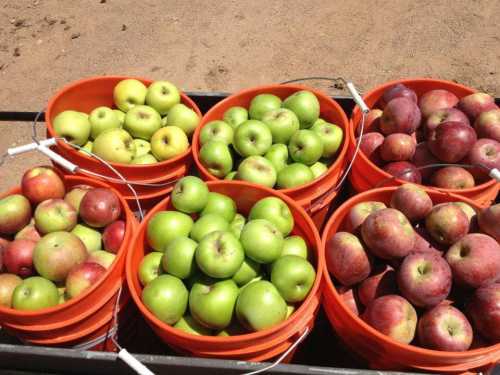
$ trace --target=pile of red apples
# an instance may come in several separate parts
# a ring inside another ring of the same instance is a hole
[[[396,189],[392,194],[389,206],[380,201],[369,201],[356,204],[350,209],[341,227],[344,231],[338,232],[327,241],[326,250],[327,267],[346,306],[373,328],[399,342],[442,351],[463,351],[500,342],[500,203],[478,212],[465,202],[452,202],[435,204],[424,190],[413,184],[405,184]]]
[[[405,181],[448,189],[463,189],[472,188],[488,180],[488,171],[494,168],[500,168],[500,110],[491,95],[479,92],[460,98],[451,92],[443,89],[430,90],[418,97],[414,91],[402,84],[396,84],[385,91],[378,103],[378,108],[371,110],[367,116],[365,131],[360,146],[363,153],[373,162],[389,174]],[[442,167],[423,167],[441,163],[454,164]]]
[[[78,296],[97,283],[113,263],[122,243],[125,231],[125,222],[121,220],[121,204],[114,191],[104,188],[96,188],[86,185],[78,185],[67,190],[63,180],[56,171],[48,167],[35,167],[24,174],[21,184],[21,194],[12,194],[0,199],[0,307],[33,311],[58,305]]]

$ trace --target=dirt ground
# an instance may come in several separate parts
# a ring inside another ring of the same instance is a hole
[[[0,0],[0,111],[15,110],[37,111],[44,108],[49,98],[62,86],[71,81],[87,76],[119,74],[170,80],[185,90],[214,90],[231,92],[246,87],[307,76],[341,76],[352,81],[363,91],[385,81],[402,77],[423,76],[453,80],[500,96],[500,38],[498,23],[500,16],[500,0],[427,0],[359,1],[318,0],[314,1],[280,0],[227,1],[203,0],[182,1],[162,0],[90,0],[80,1],[58,0]],[[17,183],[24,169],[45,159],[31,153],[10,161],[0,168],[0,191]],[[29,142],[29,123],[2,123],[1,155],[8,146]],[[320,85],[334,94],[345,94]]]

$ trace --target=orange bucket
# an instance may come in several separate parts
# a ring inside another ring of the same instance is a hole
[[[465,372],[489,366],[500,360],[500,344],[461,352],[447,352],[427,349],[411,345],[406,345],[395,341],[374,329],[353,313],[344,303],[341,296],[337,292],[333,282],[325,266],[323,273],[324,279],[324,299],[323,306],[333,328],[347,345],[352,350],[369,361],[371,366],[378,369],[413,369],[443,373]],[[354,196],[339,207],[329,219],[322,237],[322,251],[325,252],[328,240],[337,232],[343,230],[343,223],[351,208],[358,203],[368,201],[379,201],[389,205],[392,194],[398,187],[386,187],[368,191]],[[482,207],[469,199],[453,194],[434,191],[428,192],[434,204],[455,201],[463,201],[478,210]]]
[[[264,197],[275,196],[285,201],[290,208],[296,223],[291,234],[303,236],[312,254],[312,260],[317,272],[315,281],[308,296],[294,313],[284,322],[272,328],[258,332],[228,337],[202,336],[191,335],[170,326],[156,318],[141,301],[142,287],[138,278],[139,265],[143,257],[148,253],[146,241],[147,224],[153,215],[160,211],[173,208],[169,196],[151,210],[139,227],[134,239],[135,249],[127,254],[126,272],[129,289],[132,297],[146,321],[163,341],[177,351],[200,357],[237,359],[251,361],[263,361],[275,357],[289,349],[304,332],[312,329],[321,299],[321,275],[324,263],[323,253],[319,251],[320,247],[320,240],[318,232],[310,217],[293,199],[277,191],[261,186],[242,181],[211,181],[207,183],[210,191],[217,192],[233,198],[240,213],[247,215],[252,205]]]
[[[335,124],[343,129],[344,137],[342,146],[338,153],[335,162],[331,165],[326,173],[309,183],[295,188],[283,189],[278,190],[290,197],[307,211],[311,216],[318,229],[321,229],[330,203],[337,196],[337,191],[332,189],[338,182],[343,173],[346,163],[346,155],[348,147],[349,122],[346,115],[340,105],[334,100],[323,92],[305,86],[288,84],[284,85],[275,84],[275,85],[260,86],[244,90],[230,96],[215,105],[203,116],[201,124],[195,131],[192,142],[193,156],[201,177],[208,181],[220,180],[211,174],[201,163],[199,153],[201,147],[199,139],[201,129],[210,121],[222,119],[225,111],[231,107],[238,106],[248,108],[253,97],[260,94],[269,93],[284,99],[297,91],[306,90],[313,92],[320,102],[320,117],[331,123]]]
[[[137,222],[122,196],[115,190],[111,188],[119,198],[122,208],[122,218],[126,223],[124,239],[113,264],[98,282],[82,294],[60,305],[35,311],[21,311],[8,308],[0,307],[0,321],[3,327],[13,335],[27,342],[37,344],[63,346],[67,343],[77,341],[81,338],[92,334],[104,324],[111,319],[119,289],[123,284],[126,253],[130,244],[137,226]],[[65,176],[64,180],[67,188],[83,184],[98,187],[110,188],[109,186],[101,182],[78,176]],[[17,187],[2,195],[2,197],[13,194],[20,193],[21,189]]]
[[[113,89],[119,81],[129,78],[134,78],[149,86],[153,81],[148,79],[122,76],[103,76],[83,79],[72,83],[66,86],[50,99],[46,113],[47,137],[57,137],[52,123],[57,114],[66,110],[74,110],[88,113],[98,106],[104,106],[113,107]],[[146,205],[152,206],[172,190],[174,182],[186,174],[192,162],[191,146],[186,152],[172,159],[149,165],[134,165],[115,163],[109,163],[115,168],[130,182],[154,184],[162,184],[162,186],[150,186],[132,185],[139,195],[139,199],[144,200]],[[64,142],[58,141],[54,149],[60,155],[82,168],[103,175],[116,179],[119,178],[111,170],[98,160],[87,155],[70,146]],[[126,184],[107,182],[119,191],[126,200],[135,208],[133,195]],[[201,112],[195,103],[185,94],[181,92],[181,102],[196,112],[201,119]],[[68,174],[64,169],[63,173]]]
[[[476,92],[476,90],[453,82],[442,80],[422,78],[415,78],[413,79],[395,80],[376,87],[364,95],[363,99],[369,108],[373,108],[382,96],[385,90],[396,84],[403,84],[416,92],[418,98],[425,92],[436,89],[444,89],[451,92],[460,98]],[[362,192],[376,187],[389,186],[396,186],[407,182],[396,178],[392,179],[390,174],[384,171],[376,165],[361,152],[359,152],[353,165],[349,178],[351,183],[357,192]],[[475,201],[481,205],[485,204],[490,205],[495,199],[498,193],[500,184],[492,179],[484,183],[468,189],[444,189],[428,186],[424,186],[428,189],[437,190],[449,193],[457,194]],[[352,157],[356,144],[356,138],[355,131],[360,123],[361,119],[361,110],[356,106],[353,111],[351,119],[351,125],[349,129],[349,153]]]

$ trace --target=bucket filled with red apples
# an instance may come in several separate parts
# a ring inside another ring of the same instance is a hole
[[[128,292],[122,289],[126,252],[132,239],[136,222],[125,201],[116,190],[101,182],[77,176],[62,176],[54,169],[42,166],[25,171],[20,186],[2,195],[0,199],[0,320],[2,328],[25,343],[50,346],[98,348],[109,347],[106,343],[107,333],[114,329],[113,315],[118,314],[129,300]]]
[[[453,82],[433,79],[406,79],[387,83],[377,87],[364,95],[363,99],[371,109],[366,118],[360,149],[350,175],[350,182],[359,193],[375,187],[398,185],[405,182],[421,184],[427,187],[461,195],[482,204],[491,204],[498,192],[500,184],[489,176],[493,169],[500,170],[500,110],[491,96]],[[361,113],[359,108],[355,108],[351,119],[352,125],[350,132],[350,150],[352,155],[358,140],[361,128]]]
[[[59,140],[54,149],[59,154],[80,167],[81,173],[97,178],[96,173],[102,176],[133,205],[135,200],[135,195],[118,174],[109,168],[102,160],[108,163],[130,183],[144,206],[148,209],[171,191],[175,181],[186,174],[192,162],[191,149],[191,138],[195,128],[199,125],[201,114],[196,104],[169,81],[155,81],[116,76],[86,78],[65,87],[50,99],[47,109],[46,118],[48,137],[65,138],[66,142]],[[98,157],[93,157],[89,152]]]
[[[327,95],[317,90],[299,85],[269,85],[248,89],[232,95],[218,103],[205,114],[193,137],[193,157],[202,178],[209,181],[225,179],[243,180],[278,190],[292,198],[310,214],[317,226],[321,229],[329,205],[337,194],[336,186],[342,175],[345,168],[347,147],[348,120],[341,107]]]
[[[289,353],[289,358],[296,346],[312,329],[322,295],[320,286],[323,258],[320,252],[320,238],[314,223],[302,208],[289,197],[271,189],[244,181],[211,181],[206,183],[197,177],[189,176],[178,181],[171,195],[151,210],[140,226],[134,241],[135,249],[127,255],[126,274],[130,292],[143,317],[161,339],[177,352],[202,357],[262,361]]]
[[[500,284],[496,281],[500,280],[500,204],[483,209],[471,200],[453,194],[434,191],[427,191],[415,184],[405,184],[398,187],[388,187],[371,190],[353,197],[340,206],[329,220],[322,237],[325,265],[324,307],[332,326],[349,348],[368,360],[373,369],[415,369],[443,373],[485,369],[500,360]]]

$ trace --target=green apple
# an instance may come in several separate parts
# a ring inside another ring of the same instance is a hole
[[[120,124],[120,127],[123,127],[125,119],[125,112],[122,111],[118,109],[113,109],[113,111],[116,117],[117,117]]]
[[[238,106],[234,106],[225,111],[223,115],[223,121],[230,125],[233,129],[235,129],[242,123],[247,120],[248,120],[248,112],[246,108]]]
[[[222,330],[217,333],[216,336],[227,337],[232,336],[236,336],[248,333],[237,321],[232,321],[232,322],[229,326]]]
[[[204,167],[213,175],[217,177],[222,178],[226,176],[232,169],[233,165],[233,159],[231,153],[227,144],[223,142],[219,141],[209,141],[202,146],[200,150],[200,160]]]
[[[112,265],[116,257],[116,255],[107,251],[101,250],[96,250],[98,251],[93,251],[86,260],[86,262],[96,263],[107,269]]]
[[[207,184],[199,178],[195,176],[187,176],[180,179],[176,184],[171,194],[171,201],[174,207],[179,211],[190,214],[199,212],[204,209],[207,204],[209,197],[209,190]]]
[[[146,154],[141,156],[135,157],[132,159],[131,164],[140,165],[153,164],[158,163],[158,160],[151,154]]]
[[[176,211],[160,211],[153,216],[149,222],[147,228],[147,239],[150,246],[157,251],[164,252],[169,244],[175,239],[179,237],[188,236],[193,226],[193,220],[189,215]]]
[[[300,126],[299,121],[295,113],[285,108],[278,108],[265,113],[262,120],[268,127],[272,134],[273,143],[279,143],[288,144],[291,137],[295,132],[299,130]]]
[[[224,180],[234,180],[236,179],[237,171],[231,171],[233,172],[229,172],[224,178]]]
[[[95,140],[93,145],[92,152],[106,161],[127,164],[131,162],[135,155],[135,145],[131,136],[128,132],[122,129],[111,129],[100,134]]]
[[[266,220],[274,224],[283,235],[286,236],[291,232],[294,226],[294,218],[287,204],[281,199],[277,197],[266,197],[255,203],[251,209],[249,215],[249,220],[262,219]]]
[[[89,115],[89,119],[91,126],[91,138],[94,139],[100,134],[104,131],[111,129],[120,128],[120,122],[114,111],[108,107],[102,106],[94,109]]]
[[[91,126],[88,115],[85,113],[69,110],[60,113],[53,119],[53,125],[56,135],[63,137],[70,142],[79,146],[82,146],[86,144],[89,138],[91,130]]]
[[[290,236],[284,239],[284,243],[282,252],[281,257],[288,255],[294,255],[299,256],[305,259],[308,259],[308,248],[306,243],[301,236],[293,235],[295,236]]]
[[[327,121],[322,118],[318,118],[313,124],[313,126],[323,123],[324,123]]]
[[[323,151],[323,144],[322,140],[318,134],[311,130],[304,129],[298,131],[291,137],[289,145],[289,152],[291,157],[294,161],[308,165],[311,165],[318,161],[322,157]]]
[[[135,138],[143,139],[149,141],[155,132],[161,128],[161,117],[153,108],[143,105],[137,105],[128,111],[125,118],[123,129],[127,131]]]
[[[285,301],[281,296],[275,286],[268,281],[257,281],[250,284],[241,290],[237,300],[235,309],[237,318],[242,325],[253,331],[258,331],[270,328],[285,321],[287,312],[287,305]]]
[[[86,154],[92,153],[93,146],[93,142],[91,141],[87,141],[83,147],[78,151]]]
[[[209,233],[199,243],[195,253],[196,262],[200,270],[207,275],[214,278],[228,278],[233,276],[241,266],[245,258],[245,254],[242,245],[232,232],[228,231],[217,231]]]
[[[163,273],[162,265],[162,261],[163,253],[161,252],[154,251],[147,254],[141,261],[139,267],[138,276],[140,281],[143,286],[147,285],[156,278]]]
[[[248,181],[257,184],[263,185],[271,188],[275,185],[277,178],[277,174],[275,169],[271,162],[267,159],[261,156],[251,156],[244,159],[239,165],[237,175],[238,179]]]
[[[277,109],[281,107],[282,102],[280,98],[274,95],[270,94],[259,94],[253,98],[250,104],[248,112],[251,119],[260,120],[262,119],[266,112],[268,112],[272,110]]]
[[[144,105],[147,92],[147,87],[141,82],[135,79],[126,79],[119,82],[114,88],[113,93],[113,97],[115,105],[122,111],[127,112],[134,107],[138,105]]]
[[[342,143],[343,137],[343,133],[342,129],[338,126],[327,122],[319,123],[316,122],[310,129],[315,132],[319,136],[323,143],[323,152],[322,156],[325,158],[330,158],[337,153]]]
[[[255,277],[249,281],[245,284],[241,286],[240,287],[240,294],[242,290],[252,283],[259,281],[264,280],[264,276],[263,274],[259,274],[259,275]],[[268,266],[271,264],[268,264],[264,266]]]
[[[146,307],[159,319],[165,323],[173,325],[179,321],[186,311],[188,302],[188,291],[183,283],[179,278],[165,274],[158,277],[149,283],[142,291],[142,300]]]
[[[176,126],[167,126],[161,128],[155,132],[151,138],[151,149],[152,153],[158,161],[162,161],[170,159],[180,155],[187,151],[189,148],[189,140],[183,130]]]
[[[287,165],[288,159],[288,149],[286,145],[278,143],[279,144],[273,144],[268,150],[265,155],[265,158],[269,160],[273,165],[277,173],[281,170]]]
[[[246,222],[246,220],[244,216],[238,213],[237,212],[235,216],[233,219],[230,223],[230,230],[239,240],[241,233],[241,232]]]
[[[232,278],[235,283],[239,286],[243,286],[255,278],[259,275],[261,265],[249,258],[245,258],[244,261]]]
[[[12,297],[12,308],[16,310],[32,311],[55,306],[59,304],[59,293],[55,284],[49,280],[39,276],[35,276],[24,279],[14,290]]]
[[[40,203],[35,210],[34,217],[36,229],[42,234],[61,231],[71,231],[75,226],[77,222],[77,212],[73,206],[62,199],[49,199]]]
[[[66,287],[65,286],[63,287],[58,287],[59,299],[58,303],[59,305],[64,303],[68,301],[71,298],[67,295],[66,291]]]
[[[137,158],[145,155],[150,153],[151,149],[151,145],[148,141],[141,139],[134,139],[133,141],[135,145],[136,151],[135,158]]]
[[[84,244],[86,248],[89,253],[98,250],[102,249],[102,236],[100,232],[94,229],[82,224],[77,224],[71,231],[71,233],[75,234]]]
[[[180,103],[172,106],[168,112],[167,119],[167,126],[176,126],[183,130],[188,137],[193,134],[200,121],[199,117],[195,111],[185,105]]]
[[[203,326],[199,323],[190,315],[186,315],[180,319],[173,327],[182,331],[189,334],[201,336],[212,336],[212,332],[210,329]]]
[[[297,116],[299,120],[301,129],[310,128],[315,122],[319,118],[320,110],[320,105],[318,100],[316,96],[311,92],[306,90],[296,92],[287,98],[283,102],[283,107],[288,109],[294,112]]]
[[[165,117],[162,117],[161,124],[162,127],[166,127],[168,125],[167,121],[168,123],[168,119],[167,116],[163,116]]]
[[[270,221],[263,219],[254,219],[256,220],[251,220],[243,227],[240,238],[241,243],[247,256],[257,262],[265,264],[270,263],[279,258],[282,252],[284,240],[282,232]]]
[[[208,199],[204,209],[202,210],[201,215],[202,216],[209,214],[215,214],[223,217],[229,223],[233,220],[236,214],[236,204],[233,199],[225,195],[219,193],[213,192],[208,192]]]
[[[212,232],[217,231],[225,231],[229,229],[229,223],[223,216],[215,214],[207,214],[200,217],[194,224],[190,233],[190,237],[196,241],[199,242],[207,235]]]
[[[237,127],[234,133],[233,145],[236,151],[242,156],[264,155],[271,146],[272,144],[272,136],[268,127],[260,121],[256,120],[247,120]]]
[[[181,279],[186,279],[193,275],[196,269],[196,263],[194,257],[195,252],[198,245],[195,241],[187,237],[179,237],[170,243],[167,247],[165,251],[161,262],[163,270],[168,273]]]
[[[299,256],[293,255],[287,255],[279,258],[273,265],[271,275],[271,281],[285,300],[290,303],[302,302],[307,296],[313,285],[316,275],[314,268],[307,260]]]
[[[223,121],[217,120],[208,122],[201,130],[200,133],[200,144],[202,145],[212,140],[224,142],[228,145],[232,143],[233,139],[234,131],[232,127]]]
[[[299,163],[295,163],[288,165],[279,172],[277,178],[277,186],[283,189],[292,188],[306,184],[314,180],[314,176],[313,173],[309,167],[303,164]]]
[[[293,313],[296,309],[295,305],[291,304],[287,304],[287,310],[286,319],[288,319]]]
[[[174,105],[179,104],[181,99],[179,91],[176,86],[171,83],[167,81],[155,81],[148,87],[147,92],[145,99],[146,104],[150,106],[156,110],[160,115],[165,115]]]
[[[328,168],[328,166],[327,165],[323,163],[318,161],[309,167],[313,174],[314,179],[315,179],[327,172]]]

